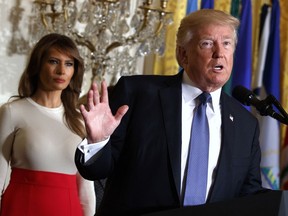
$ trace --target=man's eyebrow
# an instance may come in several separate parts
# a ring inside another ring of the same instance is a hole
[[[210,36],[206,35],[208,36],[203,36],[199,39],[202,40],[214,40],[213,37],[214,36]]]

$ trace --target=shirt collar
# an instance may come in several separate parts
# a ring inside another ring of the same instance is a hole
[[[203,91],[193,85],[193,83],[189,78],[185,71],[184,70],[182,81],[182,96],[183,98],[185,103],[187,103],[191,102],[193,105],[195,102],[195,98],[197,98],[202,92]],[[220,107],[220,97],[222,88],[220,88],[212,92],[210,92],[212,99],[212,108],[215,113],[216,110],[214,109],[219,109]]]

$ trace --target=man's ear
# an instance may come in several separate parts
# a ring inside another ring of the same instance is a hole
[[[176,51],[176,56],[178,63],[181,67],[183,67],[188,63],[188,59],[186,50],[185,48],[181,46],[177,46]]]

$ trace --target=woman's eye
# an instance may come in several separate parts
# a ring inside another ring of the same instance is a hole
[[[48,62],[51,64],[58,64],[58,61],[54,59],[50,59]]]
[[[74,65],[74,63],[72,62],[68,62],[67,61],[66,66],[71,67],[75,66]]]

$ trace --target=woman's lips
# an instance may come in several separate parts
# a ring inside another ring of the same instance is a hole
[[[64,83],[65,81],[66,80],[62,79],[56,78],[58,79],[54,79],[55,82],[60,83]]]

